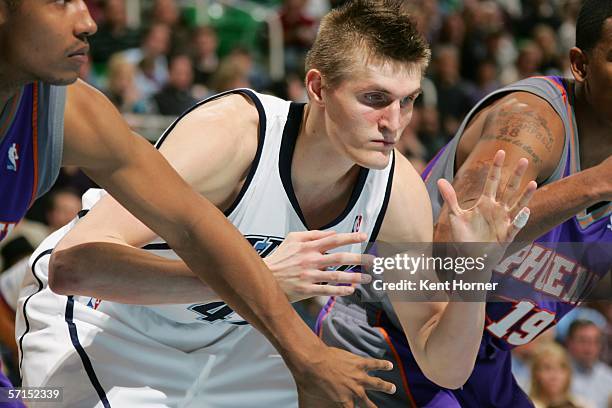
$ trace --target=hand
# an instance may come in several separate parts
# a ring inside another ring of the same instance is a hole
[[[369,283],[372,279],[370,275],[358,273],[327,270],[328,267],[344,265],[362,265],[371,257],[357,253],[341,252],[330,254],[325,254],[331,249],[363,242],[368,238],[364,233],[337,233],[333,231],[316,231],[295,232],[289,233],[285,240],[270,256],[266,257],[264,261],[291,302],[302,300],[314,296],[345,296],[353,293],[355,289],[353,286],[337,286],[319,283]]]
[[[393,369],[392,362],[360,357],[345,351],[331,347],[324,346],[316,351],[308,360],[308,364],[293,371],[298,391],[300,408],[316,408],[339,407],[353,408],[357,407],[376,408],[375,404],[367,397],[366,390],[378,391],[393,394],[396,390],[395,385],[367,374],[368,371],[389,371]]]
[[[450,209],[449,220],[452,240],[456,243],[475,242],[486,242],[497,243],[491,247],[491,252],[500,258],[509,244],[516,236],[525,223],[529,215],[529,210],[526,206],[537,188],[535,181],[530,181],[522,192],[517,192],[528,164],[527,159],[523,158],[519,160],[512,175],[503,189],[500,185],[501,171],[506,153],[501,149],[496,154],[486,180],[483,192],[473,207],[465,210],[459,207],[456,194],[450,183],[443,179],[437,181],[440,192]],[[489,261],[495,261],[490,257]]]

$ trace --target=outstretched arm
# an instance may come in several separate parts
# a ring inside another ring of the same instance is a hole
[[[449,301],[443,291],[438,291],[433,301],[418,295],[427,293],[420,288],[420,281],[438,282],[435,271],[424,268],[409,278],[403,270],[393,271],[388,275],[395,282],[406,278],[416,283],[416,293],[389,293],[389,298],[404,330],[411,349],[419,366],[430,380],[443,387],[453,389],[463,385],[473,370],[484,326],[485,308],[485,297],[481,296],[473,301]],[[440,188],[452,211],[451,221],[453,232],[452,241],[460,245],[464,242],[493,242],[485,248],[481,245],[475,249],[462,247],[459,256],[465,256],[466,249],[472,253],[472,259],[483,255],[485,249],[489,257],[484,270],[471,270],[467,268],[463,275],[467,281],[489,282],[491,271],[501,256],[506,243],[514,238],[519,228],[513,225],[509,213],[513,213],[514,208],[523,208],[535,188],[535,184],[530,184],[524,196],[515,192],[498,201],[494,198],[498,191],[499,177],[503,160],[503,152],[498,152],[488,176],[487,187],[473,208],[464,211],[459,207],[453,190],[448,182],[440,181]],[[427,258],[432,254],[420,252],[411,255],[410,242],[422,249],[420,243],[431,242],[433,230],[431,206],[425,186],[410,165],[403,160],[399,160],[389,208],[381,232],[381,240],[403,244],[409,248],[408,255]],[[517,178],[511,181],[520,182],[526,167],[526,161],[522,161],[517,171]],[[410,203],[410,211],[406,207],[406,203]]]
[[[457,153],[456,161],[458,170],[452,183],[461,206],[470,205],[482,192],[488,165],[495,152],[500,149],[506,150],[506,158],[501,177],[502,183],[510,179],[515,165],[520,157],[527,157],[530,163],[521,187],[529,180],[533,179],[541,183],[552,174],[560,160],[564,145],[564,128],[560,118],[551,106],[541,98],[524,92],[515,92],[499,100],[472,121],[465,131]],[[547,185],[540,186],[530,202],[531,215],[528,223],[517,236],[516,241],[530,242],[588,207],[601,201],[612,200],[612,181],[609,175],[612,171],[612,158],[599,165]],[[447,242],[449,234],[448,208],[445,204],[440,214],[435,231],[436,241]]]

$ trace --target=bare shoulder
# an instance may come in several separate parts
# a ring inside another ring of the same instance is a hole
[[[198,191],[219,205],[231,197],[232,193],[247,175],[257,151],[259,118],[257,110],[252,101],[240,95],[232,94],[203,104],[195,108],[178,121],[168,132],[159,150],[176,170]]]
[[[420,176],[409,161],[400,153],[396,151],[395,155],[396,159],[391,195],[380,233],[380,240],[395,242],[431,242],[433,235],[433,219],[430,199],[424,184]]]

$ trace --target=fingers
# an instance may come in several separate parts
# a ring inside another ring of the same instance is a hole
[[[498,150],[495,155],[491,166],[488,173],[484,188],[483,195],[492,199],[495,200],[501,176],[502,169],[505,157],[505,150]]]
[[[298,295],[304,295],[309,297],[316,296],[347,296],[353,294],[355,290],[355,288],[351,286],[341,286],[325,285],[311,284],[305,286],[299,291]]]
[[[499,201],[508,205],[508,207],[511,207],[510,203],[514,200],[514,196],[516,192],[520,186],[524,175],[527,169],[528,165],[528,160],[525,158],[521,158],[518,162],[511,177],[510,178],[502,195],[501,196]]]
[[[325,231],[315,230],[310,230],[307,231],[292,232],[288,234],[287,239],[288,240],[290,239],[299,242],[303,242],[314,241],[319,240],[326,237],[331,236],[336,234],[336,231],[330,230]]]
[[[447,180],[443,179],[439,179],[437,183],[440,192],[445,202],[449,207],[450,210],[454,215],[459,216],[462,210],[459,206],[454,188],[452,186]]]
[[[515,217],[509,228],[507,240],[512,242],[516,236],[521,229],[527,224],[530,214],[529,208],[523,207],[519,213]]]
[[[370,255],[366,255],[358,253],[338,252],[339,253],[324,254],[316,263],[316,267],[320,269],[328,267],[344,265],[372,265],[374,256]]]
[[[314,247],[322,253],[324,253],[332,249],[347,245],[349,245],[363,242],[367,239],[367,235],[363,233],[343,233],[339,234],[336,234],[319,239],[310,243]]]
[[[537,183],[532,180],[527,185],[524,190],[522,195],[516,200],[518,201],[509,206],[513,209],[514,214],[518,213],[522,208],[527,206],[534,194],[537,189]]]
[[[346,283],[358,283],[363,284],[370,283],[372,279],[371,275],[359,273],[336,271],[329,271],[313,270],[311,271],[304,272],[302,276],[312,282]]]
[[[396,391],[396,386],[389,382],[383,380],[377,377],[369,376],[363,381],[363,386],[368,390],[378,391],[383,392],[387,394],[394,394]]]
[[[389,371],[393,370],[393,364],[391,361],[368,358],[362,358],[363,362],[363,366],[362,368],[366,371]]]

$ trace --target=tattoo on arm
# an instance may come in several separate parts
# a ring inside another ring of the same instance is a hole
[[[519,147],[531,156],[532,160],[535,165],[540,165],[543,161],[536,153],[531,145],[518,139],[518,136],[522,134],[528,134],[535,140],[540,142],[547,152],[551,153],[553,148],[554,140],[552,133],[545,118],[536,111],[527,111],[522,108],[502,107],[493,119],[495,123],[495,129],[483,135],[482,140],[490,140],[494,139],[510,143]]]

